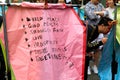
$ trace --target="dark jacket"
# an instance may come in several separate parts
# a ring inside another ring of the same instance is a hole
[[[88,52],[92,51],[96,49],[100,46],[103,45],[102,41],[97,42],[99,41],[97,41],[92,43],[92,41],[96,39],[99,35],[98,30],[98,26],[92,25],[88,25],[87,28],[87,52]],[[96,25],[101,25],[102,24],[106,26],[109,26],[108,21],[112,21],[113,20],[108,17],[101,17],[101,18],[98,24]]]
[[[98,26],[88,25],[87,28],[87,47],[86,52],[90,52],[96,49],[100,46],[103,45],[102,41],[98,41],[92,42],[93,41],[99,36],[98,30]]]

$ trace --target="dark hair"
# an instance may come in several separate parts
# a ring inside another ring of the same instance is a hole
[[[107,17],[102,17],[99,22],[98,25],[104,24],[102,25],[106,26],[110,25],[108,23],[108,21],[112,21],[113,20]]]

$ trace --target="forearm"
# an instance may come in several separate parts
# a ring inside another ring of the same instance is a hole
[[[98,15],[103,17],[108,16],[108,11],[104,11],[106,10],[102,11],[97,11],[93,13],[97,15]]]

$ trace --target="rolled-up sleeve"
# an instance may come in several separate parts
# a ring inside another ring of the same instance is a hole
[[[93,43],[88,41],[87,46],[87,52],[93,51],[94,50],[98,48],[99,48],[99,46],[103,45],[102,41],[100,41],[96,42],[98,41],[94,42]]]

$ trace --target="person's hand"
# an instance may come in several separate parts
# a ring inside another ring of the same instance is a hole
[[[116,20],[112,20],[114,21],[108,21],[109,26],[107,27],[110,29],[114,26],[112,25],[116,25],[118,21]]]
[[[113,26],[113,25],[117,24],[117,20],[112,20],[114,21],[108,21],[109,26]]]
[[[112,26],[113,25],[117,24],[118,21],[117,20],[113,20],[112,22]]]
[[[106,43],[108,38],[107,37],[103,37],[105,38],[102,38],[102,43],[105,44]]]
[[[102,16],[104,16],[104,12],[102,11],[96,11],[98,12],[94,12],[94,14]]]

